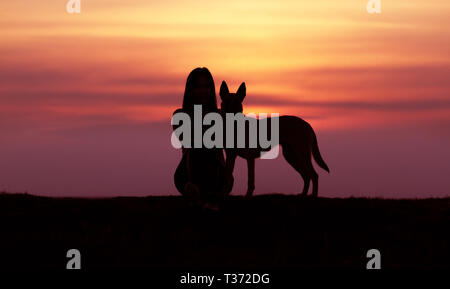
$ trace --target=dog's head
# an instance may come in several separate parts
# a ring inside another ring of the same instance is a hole
[[[244,82],[241,84],[236,93],[230,93],[227,85],[225,81],[223,81],[220,88],[221,106],[222,111],[226,112],[227,113],[241,113],[243,112],[243,108],[242,103],[246,95],[246,87]]]

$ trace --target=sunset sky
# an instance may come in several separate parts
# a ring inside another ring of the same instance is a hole
[[[0,1],[0,191],[23,192],[54,196],[96,196],[177,194],[173,182],[173,173],[181,154],[170,145],[170,116],[181,105],[186,76],[196,67],[209,67],[215,80],[217,93],[222,80],[226,80],[232,92],[245,80],[247,87],[245,112],[274,112],[297,115],[311,123],[318,136],[320,149],[331,170],[331,175],[320,171],[320,195],[331,197],[365,196],[402,197],[446,196],[450,194],[450,80],[450,2],[446,0],[410,0],[382,1],[382,14],[367,14],[365,0],[271,1],[259,0],[196,1],[178,0],[155,1],[147,0],[81,0],[81,14],[67,14],[66,0]],[[303,187],[300,177],[281,159],[257,161],[256,193],[295,193]],[[245,192],[246,170],[242,160],[237,163],[235,195]]]

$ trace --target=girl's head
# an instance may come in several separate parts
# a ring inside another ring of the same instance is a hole
[[[215,90],[215,86],[213,78],[210,72],[207,68],[203,67],[204,68],[197,68],[192,71],[187,78],[183,102],[183,110],[188,111],[193,111],[194,104],[198,104],[202,105],[203,111],[217,111],[217,104]]]

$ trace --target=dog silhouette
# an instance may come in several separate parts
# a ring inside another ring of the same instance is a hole
[[[312,156],[320,167],[329,172],[331,172],[323,159],[320,153],[315,132],[309,123],[298,117],[294,116],[280,116],[278,120],[279,122],[279,144],[282,148],[282,153],[287,162],[300,174],[304,182],[304,186],[301,195],[306,196],[308,192],[311,179],[313,184],[312,192],[312,196],[318,197],[318,175],[312,164]],[[269,150],[260,147],[252,148],[247,147],[241,148],[233,147],[235,148],[225,148],[226,156],[226,177],[229,182],[233,174],[234,166],[236,157],[239,156],[246,159],[248,168],[248,187],[246,195],[247,199],[251,197],[255,188],[255,159],[261,156],[261,152]],[[236,93],[230,93],[227,84],[223,81],[220,88],[221,106],[222,115],[229,113],[242,113],[243,109],[242,103],[246,95],[246,88],[245,83],[242,83]],[[245,129],[247,144],[249,136],[249,129]],[[268,136],[272,127],[268,124]],[[267,121],[271,121],[269,117]]]

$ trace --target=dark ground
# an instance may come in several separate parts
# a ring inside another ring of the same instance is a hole
[[[0,194],[0,269],[23,269],[48,268],[64,270],[67,262],[66,251],[72,248],[80,249],[83,269],[122,268],[157,268],[222,269],[227,268],[255,270],[263,269],[332,267],[365,269],[367,261],[366,252],[373,247],[380,251],[382,268],[450,268],[449,230],[450,226],[450,199],[392,200],[352,198],[346,199],[302,199],[295,196],[279,195],[263,195],[247,201],[240,197],[231,197],[220,213],[194,211],[188,208],[181,197],[161,197],[94,199],[48,198],[25,195]]]

